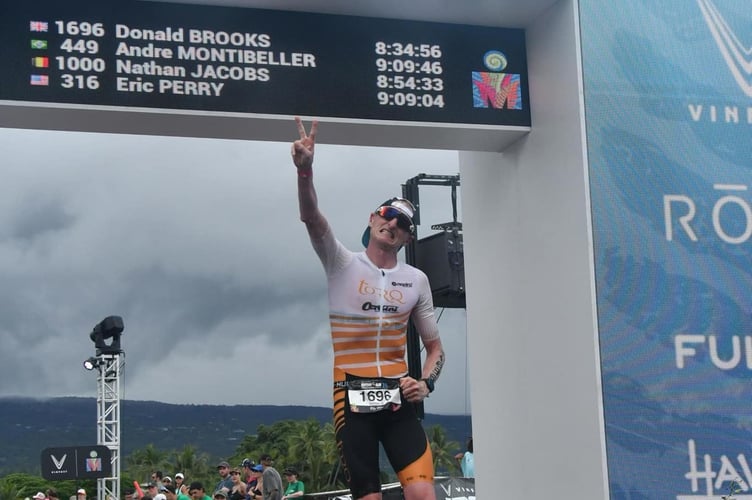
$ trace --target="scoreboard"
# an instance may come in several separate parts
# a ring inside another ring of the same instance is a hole
[[[201,116],[244,118],[307,116],[353,124],[407,124],[424,129],[440,127],[446,136],[461,129],[526,132],[531,127],[524,30],[321,14],[135,0],[107,2],[89,0],[4,2],[0,9],[0,104],[7,108],[19,107],[14,115],[23,121],[24,112],[41,118],[40,109],[142,113],[142,117]],[[6,117],[0,125],[13,126]]]

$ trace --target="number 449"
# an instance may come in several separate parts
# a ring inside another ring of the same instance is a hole
[[[75,40],[67,37],[62,43],[60,47],[63,50],[69,53],[76,52],[83,54],[94,54],[98,53],[99,45],[96,40],[87,40],[81,39]]]

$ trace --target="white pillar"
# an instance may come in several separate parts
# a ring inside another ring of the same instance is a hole
[[[603,434],[586,159],[585,153],[576,1],[561,0],[527,27],[528,58],[532,109],[532,132],[500,154],[466,152],[460,154],[467,295],[467,319],[477,498],[572,498],[600,500],[608,497]]]

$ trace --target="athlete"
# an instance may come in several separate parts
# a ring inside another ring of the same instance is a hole
[[[435,500],[433,459],[427,438],[412,403],[422,402],[432,391],[444,364],[444,354],[433,310],[432,296],[427,277],[423,272],[398,260],[398,251],[412,240],[414,232],[413,218],[415,209],[409,201],[401,198],[388,199],[371,214],[362,240],[366,251],[356,253],[348,250],[336,239],[326,219],[319,210],[313,182],[313,163],[317,126],[316,120],[307,134],[301,119],[296,117],[299,139],[292,144],[291,153],[298,176],[298,195],[301,220],[305,223],[312,245],[323,264],[328,282],[331,332],[334,352],[334,426],[344,472],[354,499],[381,500],[379,461],[379,441],[402,484],[405,500]],[[414,323],[427,353],[420,380],[408,376],[406,357],[406,330],[410,318]]]

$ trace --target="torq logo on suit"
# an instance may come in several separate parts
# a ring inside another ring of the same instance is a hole
[[[50,481],[77,479],[91,479],[112,477],[111,451],[108,447],[99,445],[90,446],[49,448],[44,449],[41,453],[41,469],[43,478]]]
[[[722,55],[737,83],[747,96],[752,97],[752,46],[745,47],[711,0],[697,0],[703,16]]]

